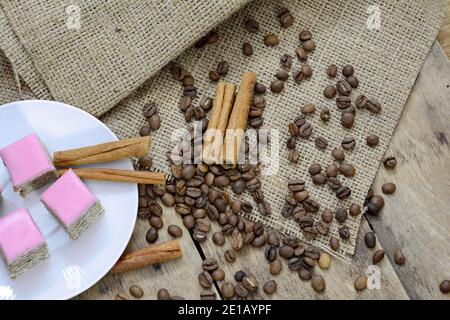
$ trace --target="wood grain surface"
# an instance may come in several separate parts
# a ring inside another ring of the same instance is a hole
[[[450,0],[446,0],[445,14],[442,23],[440,31],[438,36],[438,40],[447,56],[448,57],[450,58]]]

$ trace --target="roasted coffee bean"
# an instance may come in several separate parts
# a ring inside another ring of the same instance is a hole
[[[192,179],[195,175],[196,169],[194,165],[186,165],[182,170],[182,176],[184,180],[188,180]]]
[[[294,123],[290,123],[288,127],[288,131],[291,136],[291,138],[299,136],[299,127]],[[293,143],[293,147],[295,147],[295,139],[292,139]],[[291,149],[293,148],[289,148],[290,143],[288,141],[288,148]]]
[[[329,78],[335,78],[338,72],[338,69],[336,65],[330,65],[327,69],[327,74]]]
[[[353,89],[354,89],[358,88],[359,84],[359,81],[357,77],[353,75],[348,77],[347,76],[346,80],[350,85]]]
[[[219,75],[222,76],[223,76],[227,75],[229,68],[229,66],[227,62],[225,61],[220,61],[218,65],[216,70]]]
[[[146,118],[149,118],[157,113],[158,111],[156,104],[153,102],[151,102],[143,108],[143,113]]]
[[[192,102],[192,98],[188,96],[182,96],[182,97],[179,103],[179,107],[180,111],[184,112],[190,107]]]
[[[313,70],[309,65],[305,64],[304,63],[301,67],[300,72],[301,70],[302,75],[306,78],[310,78],[313,74]]]
[[[158,290],[157,295],[157,299],[160,300],[170,300],[171,298],[169,293],[167,289],[163,288],[162,288]]]
[[[331,190],[336,191],[343,186],[342,185],[341,181],[338,178],[334,177],[329,177],[327,181],[327,184]]]
[[[287,204],[285,204],[282,209],[281,211],[281,215],[286,218],[288,218],[292,217],[293,207],[291,205]]]
[[[227,176],[223,175],[221,176],[219,176],[215,177],[214,182],[214,186],[221,188],[225,187],[229,185],[230,185],[230,180]]]
[[[318,264],[320,268],[325,270],[329,269],[329,268],[331,264],[331,256],[328,254],[324,252],[322,252],[319,259]]]
[[[178,81],[182,81],[185,76],[187,75],[187,71],[181,66],[178,64],[175,63],[171,65],[170,71],[171,73],[173,78]]]
[[[183,232],[181,228],[175,225],[170,225],[168,228],[168,233],[173,237],[178,238],[182,236]]]
[[[258,82],[255,84],[255,88],[254,90],[256,94],[264,94],[266,91],[266,86],[263,84]],[[254,104],[257,106],[258,106],[255,102]]]
[[[139,207],[138,210],[138,217],[141,219],[148,219],[150,215],[150,211],[149,211],[148,207]]]
[[[394,260],[397,265],[402,266],[406,263],[406,259],[404,255],[400,249],[397,249],[394,255]]]
[[[259,28],[259,23],[255,20],[251,18],[249,18],[245,21],[244,26],[244,27],[248,32],[253,33],[254,33],[258,32]]]
[[[198,106],[194,108],[194,116],[196,120],[203,120],[201,119],[205,118],[206,114],[204,109],[199,106]]]
[[[351,189],[348,187],[342,186],[338,188],[335,193],[336,197],[341,200],[344,200],[350,197],[351,195]]]
[[[366,142],[368,146],[372,147],[376,147],[379,143],[379,137],[375,135],[370,135],[366,137]]]
[[[242,194],[244,191],[246,186],[245,182],[241,179],[232,182],[231,187],[234,193],[238,195]]]
[[[348,214],[347,210],[343,208],[338,208],[336,211],[335,215],[336,219],[338,222],[343,223],[347,220]]]
[[[183,95],[187,96],[194,97],[197,95],[197,88],[194,86],[187,86],[185,87],[184,87],[183,91]]]
[[[222,284],[221,289],[221,293],[223,298],[227,300],[234,298],[235,294],[235,288],[233,284],[229,282],[226,282]]]
[[[327,183],[327,178],[325,174],[321,173],[319,174],[315,174],[317,175],[312,176],[312,181],[314,184],[319,186],[324,185]]]
[[[278,252],[276,247],[268,245],[265,250],[265,258],[270,262],[274,261],[277,257]]]
[[[245,201],[242,201],[241,208],[242,211],[246,213],[251,213],[253,209],[253,206],[249,203]]]
[[[196,200],[195,199],[188,196],[185,196],[184,198],[184,202],[188,207],[192,207],[195,206],[196,202]]]
[[[234,274],[234,279],[238,282],[242,282],[243,278],[247,275],[246,274],[244,271],[240,270],[238,271]]]
[[[310,216],[305,216],[307,215],[300,217],[297,221],[299,224],[301,229],[305,229],[307,227],[312,227],[314,223],[314,219]]]
[[[443,294],[447,294],[450,293],[450,280],[443,280],[440,284],[439,288],[440,290]]]
[[[396,185],[393,183],[386,183],[382,185],[382,192],[385,194],[389,194],[387,195],[393,194],[396,190]]]
[[[312,39],[312,33],[308,30],[302,30],[299,35],[299,38],[301,42],[307,41],[311,39]]]
[[[320,164],[316,163],[312,163],[314,164],[311,164],[308,170],[309,174],[311,175],[315,175],[321,173],[322,169]]]
[[[336,96],[337,92],[336,88],[332,85],[328,85],[324,90],[324,96],[328,99],[332,99]]]
[[[282,81],[284,81],[288,80],[289,76],[288,72],[284,70],[278,70],[275,74],[274,76],[278,79]]]
[[[206,234],[207,233],[211,230],[211,224],[208,219],[204,218],[201,218],[196,220],[196,228],[200,231],[201,231]]]
[[[356,203],[354,203],[350,206],[349,211],[350,215],[354,217],[359,216],[361,214],[362,210],[360,205]]]
[[[186,195],[192,198],[196,198],[195,199],[201,196],[202,194],[200,188],[194,187],[188,187],[186,190]]]
[[[351,65],[348,65],[344,66],[344,67],[342,71],[343,76],[348,77],[353,75],[354,73],[354,67]]]
[[[338,174],[338,169],[336,165],[332,164],[327,167],[325,172],[327,177],[336,177]]]
[[[367,232],[364,237],[364,241],[366,246],[369,248],[374,248],[376,245],[376,237],[374,233],[372,232]]]
[[[298,180],[292,180],[288,182],[288,188],[292,193],[303,191],[305,188],[305,181],[301,179],[296,179]]]
[[[291,235],[284,237],[282,241],[283,243],[284,244],[289,246],[295,249],[295,248],[299,247],[300,241],[300,239],[298,237]]]
[[[204,271],[209,271],[211,272],[217,269],[218,267],[218,263],[216,259],[212,258],[206,258],[206,259],[202,261],[202,267]]]
[[[292,65],[292,62],[293,60],[291,55],[284,53],[280,58],[280,63],[281,67],[282,67],[286,69],[290,69]],[[286,74],[288,77],[287,71]]]
[[[185,112],[185,121],[187,122],[191,122],[194,116],[194,107],[190,106]]]
[[[228,224],[228,215],[225,213],[220,213],[219,215],[218,222],[220,226],[222,226],[226,224]]]
[[[139,159],[139,165],[141,169],[145,169],[147,170],[151,168],[153,164],[153,158],[151,156],[147,155],[140,158]]]
[[[346,177],[353,177],[355,176],[356,170],[353,165],[345,163],[341,163],[339,166],[339,172]]]
[[[346,150],[350,150],[356,147],[356,141],[354,137],[350,136],[345,136],[341,143],[342,147]]]
[[[307,114],[311,114],[315,112],[316,110],[316,108],[314,104],[308,103],[310,104],[305,104],[305,105],[301,107],[301,112],[306,115]]]
[[[231,263],[235,262],[236,258],[236,254],[234,250],[230,249],[229,249],[224,252],[224,257],[227,261]]]
[[[132,285],[129,289],[130,294],[135,298],[139,299],[143,297],[144,293],[143,289],[140,287],[136,285]]]
[[[243,45],[242,50],[244,55],[247,56],[251,56],[253,53],[253,48],[251,44],[247,42],[244,42]]]
[[[279,41],[277,35],[273,34],[268,34],[264,36],[263,41],[266,46],[274,46],[278,45]]]
[[[289,259],[293,257],[294,253],[294,248],[291,247],[287,245],[283,245],[279,248],[279,252],[280,256],[286,259]]]
[[[295,164],[297,164],[300,158],[300,154],[299,154],[298,150],[292,149],[294,150],[289,150],[288,155],[288,160],[291,162]]]
[[[282,268],[282,261],[280,259],[276,259],[270,263],[269,267],[269,271],[271,275],[277,275],[281,272]]]
[[[307,53],[302,47],[298,47],[296,50],[296,53],[297,57],[299,60],[304,62],[307,61],[308,57]]]
[[[252,242],[252,246],[257,247],[261,247],[265,245],[266,243],[266,236],[263,234],[258,236],[255,235],[255,237],[253,241]]]
[[[195,241],[200,242],[204,241],[208,238],[207,237],[206,233],[196,228],[195,227],[192,236]]]
[[[249,292],[248,291],[241,282],[235,286],[235,292],[238,297],[243,299],[248,297],[249,296]]]
[[[293,25],[294,19],[291,13],[288,8],[282,7],[284,8],[281,8],[278,14],[279,22],[281,27],[283,28],[287,28]]]
[[[328,142],[326,138],[322,137],[317,137],[314,142],[315,142],[316,147],[320,149],[326,149],[327,145],[328,147]]]
[[[272,209],[271,208],[270,203],[265,200],[259,203],[258,202],[258,207],[259,211],[263,216],[267,216],[271,214],[272,213]]]
[[[225,273],[221,268],[217,268],[211,275],[213,280],[216,281],[220,281],[224,280],[225,276]]]
[[[263,291],[267,294],[270,295],[274,294],[277,290],[277,284],[275,280],[269,280],[269,281],[265,283],[263,287]]]
[[[301,268],[298,272],[299,278],[304,281],[308,281],[312,279],[313,274],[311,270],[305,268]]]
[[[295,193],[294,196],[295,201],[301,203],[305,201],[305,200],[309,198],[309,194],[308,191],[304,190],[305,191],[300,191]]]
[[[366,109],[375,114],[377,114],[381,112],[382,107],[380,103],[377,100],[373,99],[368,99],[368,100],[365,106]]]
[[[142,136],[149,136],[151,132],[151,129],[147,126],[142,126],[139,133],[141,137]]]
[[[354,282],[354,286],[355,290],[360,291],[362,291],[366,289],[367,285],[367,276],[363,275],[359,275],[355,278]]]
[[[367,205],[367,213],[374,216],[377,216],[383,208],[384,206],[384,198],[380,196],[376,195],[374,195],[369,201]]]
[[[328,209],[324,209],[321,216],[322,221],[329,224],[330,223],[333,221],[334,215],[332,211],[333,210]]]
[[[220,76],[218,72],[214,70],[210,70],[208,75],[210,80],[214,82],[218,82],[220,80]]]
[[[264,119],[262,117],[258,117],[256,118],[252,118],[248,121],[248,125],[253,128],[256,129],[260,128],[263,124],[264,123]]]
[[[163,226],[163,221],[160,217],[156,216],[152,216],[149,218],[149,222],[152,227],[157,229],[161,229]]]
[[[252,107],[250,110],[249,115],[250,118],[257,118],[262,116],[263,114],[263,110],[256,107]]]
[[[345,128],[350,129],[353,127],[355,120],[355,116],[353,113],[343,112],[341,116],[341,125]]]
[[[270,88],[273,93],[280,93],[284,88],[284,82],[280,80],[276,79],[278,80],[274,80],[270,85]]]
[[[320,113],[320,117],[323,122],[328,122],[330,119],[330,112],[328,108],[324,107],[321,111]]]
[[[388,157],[383,160],[383,164],[386,169],[394,169],[396,167],[397,163],[395,157]]]
[[[336,97],[336,104],[338,108],[342,110],[347,108],[351,106],[351,98],[348,96],[341,95]]]
[[[385,252],[382,250],[380,249],[376,251],[375,252],[372,258],[372,262],[373,264],[377,264],[382,261],[385,255]]]
[[[243,238],[241,233],[236,230],[232,232],[231,239],[231,244],[232,248],[236,251],[240,250],[243,246]]]
[[[187,205],[183,203],[182,203],[175,205],[175,210],[178,214],[183,215],[187,215],[191,213],[191,208]]]
[[[336,148],[332,150],[332,156],[338,161],[344,161],[345,159],[345,151],[341,148]],[[347,143],[346,144],[347,146]]]
[[[345,226],[340,227],[338,230],[339,235],[342,239],[347,240],[350,238],[350,231],[348,227],[349,226],[343,225]]]
[[[334,251],[340,250],[339,249],[340,245],[340,240],[335,237],[330,237],[330,248]]]
[[[315,292],[319,293],[323,292],[326,288],[326,283],[324,279],[321,275],[314,275],[311,280],[311,285]]]
[[[208,289],[201,292],[200,296],[201,300],[216,300],[216,293],[212,290]]]
[[[201,219],[206,217],[206,210],[202,208],[198,208],[193,211],[193,217],[196,219]]]
[[[202,271],[198,276],[198,280],[200,284],[203,288],[211,288],[213,281],[212,277],[208,271]]]
[[[305,78],[305,77],[301,71],[302,70],[293,70],[292,72],[292,76],[295,82],[297,83],[301,83]]]
[[[218,198],[214,200],[214,205],[217,209],[219,213],[224,213],[226,210],[228,206],[228,205],[227,201],[223,198],[222,197],[218,197]]]
[[[357,108],[365,108],[367,104],[368,100],[368,98],[364,95],[359,95],[355,100],[355,104]]]
[[[316,261],[315,260],[308,257],[303,257],[303,265],[305,268],[312,269],[315,267],[316,263]]]
[[[221,229],[221,232],[226,235],[231,235],[234,229],[231,225],[227,223],[228,224],[223,225]]]
[[[183,225],[189,230],[194,228],[195,226],[195,220],[192,215],[187,215],[183,217]]]
[[[297,271],[301,269],[303,265],[302,259],[301,258],[293,257],[295,258],[290,258],[288,262],[288,268],[293,271]]]
[[[158,231],[157,229],[152,227],[152,228],[149,229],[146,234],[146,241],[149,243],[153,243],[157,241],[158,237]]]
[[[187,75],[183,78],[182,83],[182,85],[186,87],[187,86],[193,86],[195,81],[194,79],[191,75]]]
[[[308,40],[302,43],[302,47],[305,51],[309,52],[313,51],[316,47],[316,45],[314,41],[310,39],[311,40]]]
[[[351,85],[345,80],[339,80],[336,85],[336,89],[338,93],[342,96],[350,96],[352,89]]]

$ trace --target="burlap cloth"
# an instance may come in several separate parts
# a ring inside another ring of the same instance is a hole
[[[101,118],[119,137],[136,136],[141,125],[145,123],[141,108],[151,100],[157,103],[162,120],[162,127],[153,134],[153,149],[156,169],[168,171],[166,153],[173,145],[171,138],[173,129],[187,126],[177,107],[183,89],[164,69],[148,79],[159,69],[219,22],[231,15],[235,10],[241,9],[216,28],[220,36],[219,42],[201,49],[191,48],[184,51],[177,59],[195,77],[200,96],[213,96],[215,86],[207,79],[208,71],[215,68],[219,61],[227,60],[231,66],[225,81],[239,83],[242,72],[248,70],[256,72],[259,81],[269,86],[279,65],[279,57],[286,52],[293,55],[298,43],[298,31],[305,27],[313,32],[317,47],[307,60],[315,72],[311,80],[298,84],[288,79],[284,92],[278,95],[266,93],[265,128],[279,129],[281,137],[280,169],[276,175],[263,178],[263,189],[273,209],[272,216],[262,217],[256,209],[249,217],[284,232],[303,237],[298,225],[280,215],[287,189],[287,181],[296,177],[305,179],[312,198],[320,202],[323,208],[347,207],[354,202],[362,204],[375,175],[416,77],[436,36],[443,7],[442,0],[401,1],[379,0],[374,8],[365,0],[313,0],[291,1],[257,0],[241,8],[248,1],[147,1],[125,2],[87,1],[81,3],[81,29],[69,31],[65,25],[65,2],[9,0],[1,3],[0,26],[1,48],[37,98],[51,97],[77,106]],[[354,64],[360,84],[356,94],[363,93],[383,103],[383,112],[376,116],[364,111],[358,111],[354,128],[348,132],[340,124],[340,113],[333,102],[323,98],[323,88],[331,82],[324,71],[330,63],[342,66],[348,63]],[[338,201],[328,187],[314,187],[306,170],[312,162],[319,162],[324,168],[333,161],[330,152],[349,133],[357,139],[356,149],[347,153],[346,162],[356,165],[357,173],[354,178],[343,178],[343,183],[351,187],[353,195],[345,201]],[[297,144],[302,158],[297,166],[288,162],[284,143],[288,136],[286,127],[299,113],[300,105],[313,102],[320,108],[326,106],[331,110],[332,120],[324,126],[317,114],[309,118],[314,126],[312,137]],[[361,217],[350,217],[346,223],[351,231],[351,238],[341,244],[340,255],[353,255]],[[280,6],[287,6],[295,18],[295,24],[287,29],[281,29],[276,15]],[[7,80],[2,73],[0,101],[15,100],[16,95],[4,91],[16,78],[9,70]],[[262,37],[269,32],[278,34],[281,43],[276,47],[270,48],[263,46]],[[243,20],[251,16],[260,23],[258,34],[250,34],[243,27]],[[375,30],[367,25],[368,18],[378,9],[380,13],[380,28]],[[375,148],[366,147],[365,136],[376,133],[380,138],[380,145]],[[313,142],[318,135],[330,140],[326,151],[317,150]],[[245,40],[253,44],[254,54],[250,57],[243,57],[242,44]],[[329,237],[320,237],[312,243],[327,248]],[[332,223],[330,235],[337,236],[339,225],[336,221]],[[0,57],[2,69],[10,67],[4,57]],[[293,69],[301,65],[295,58]]]

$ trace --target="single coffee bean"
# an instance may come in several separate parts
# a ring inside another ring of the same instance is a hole
[[[249,296],[249,292],[248,291],[241,282],[235,286],[235,292],[238,297],[243,299],[248,297]]]
[[[212,258],[206,258],[206,259],[202,261],[202,267],[204,271],[209,271],[211,272],[217,269],[218,267],[218,263],[216,259]]]
[[[372,147],[376,147],[379,143],[379,137],[375,135],[370,135],[366,137],[366,142],[368,146]]]
[[[194,165],[185,165],[187,166],[183,167],[182,174],[182,176],[184,180],[188,180],[192,179],[195,175],[195,173],[196,169]]]
[[[225,61],[220,61],[218,65],[216,70],[219,75],[222,76],[223,76],[227,75],[229,68],[229,66],[227,62]]]
[[[310,78],[313,74],[313,70],[309,65],[305,64],[304,63],[301,67],[300,72],[301,70],[302,75],[306,78]]]
[[[244,55],[247,56],[251,56],[253,53],[253,48],[251,44],[247,42],[244,42],[243,45],[242,50]]]
[[[376,237],[374,233],[372,232],[367,232],[364,237],[364,241],[367,248],[374,248],[376,245]]]
[[[234,250],[230,249],[229,249],[224,252],[224,257],[227,261],[231,263],[235,262],[236,258],[236,254]]]
[[[309,281],[311,280],[313,275],[312,271],[306,268],[301,268],[298,272],[299,278],[304,281]]]
[[[233,284],[229,282],[226,282],[222,284],[221,289],[222,297],[227,300],[228,300],[232,299],[235,295],[235,288]]]
[[[157,295],[157,299],[160,300],[170,300],[171,298],[169,293],[167,289],[163,288],[162,288],[158,290]]]
[[[238,271],[234,274],[234,278],[237,282],[241,282],[246,275],[246,273],[244,271],[240,270]]]
[[[301,179],[296,179],[298,180],[292,180],[288,182],[288,188],[292,193],[303,191],[305,188],[305,181]]]
[[[194,86],[186,86],[183,91],[183,95],[192,97],[196,97],[197,93],[197,88]]]
[[[320,208],[320,204],[316,201],[313,200],[309,198],[310,199],[306,199],[303,203],[303,206],[306,211],[310,213],[314,213],[318,212]]]
[[[214,182],[214,186],[221,188],[225,187],[229,185],[230,185],[230,180],[227,176],[223,175],[221,176],[219,176],[215,177]]]
[[[331,256],[328,254],[324,252],[322,252],[319,259],[318,264],[320,268],[326,270],[330,268],[331,262]]]
[[[252,246],[257,247],[261,247],[265,245],[266,243],[266,236],[263,234],[258,236],[257,237],[255,233],[255,237],[253,241],[252,242]]]
[[[247,290],[251,292],[252,292],[256,291],[259,285],[259,283],[257,279],[256,279],[254,275],[248,273],[243,277],[242,282],[242,283]]]
[[[372,258],[372,262],[373,264],[377,264],[382,261],[385,255],[385,252],[382,250],[380,249],[376,251],[375,252]]]
[[[319,174],[315,174],[317,175],[312,176],[312,181],[314,184],[319,186],[324,185],[327,183],[327,178],[325,174],[321,173]]]
[[[280,80],[276,79],[278,80],[274,80],[270,85],[270,88],[273,93],[280,93],[284,88],[284,82]]]
[[[302,72],[303,71],[296,69],[298,70],[293,70],[292,72],[292,76],[295,82],[299,84],[300,83],[305,79],[305,77]]]
[[[195,220],[192,215],[185,215],[183,218],[183,225],[189,230],[193,229],[195,226]]]
[[[302,42],[307,41],[311,39],[312,39],[312,33],[308,30],[302,30],[301,32],[300,30],[299,36],[299,40]]]
[[[130,294],[134,297],[140,299],[138,298],[142,298],[144,294],[144,292],[142,288],[136,285],[132,285],[129,289]]]
[[[348,77],[347,76],[346,80],[351,86],[354,89],[358,88],[359,84],[359,81],[357,77],[353,75]]]
[[[367,285],[367,276],[363,275],[359,275],[355,278],[354,282],[354,286],[355,290],[360,291],[362,291],[366,289]]]
[[[311,285],[315,292],[319,293],[323,292],[326,288],[326,283],[324,279],[321,275],[314,275],[311,280]]]
[[[196,222],[196,228],[200,231],[206,234],[207,233],[211,230],[211,224],[208,219],[204,218],[200,219],[197,219]]]
[[[143,113],[146,118],[149,118],[157,113],[158,111],[156,104],[153,102],[151,102],[143,108]]]
[[[450,280],[445,280],[441,282],[439,287],[440,291],[444,294],[446,294],[450,293]]]
[[[149,222],[152,227],[157,229],[161,229],[163,226],[163,221],[160,217],[156,216],[152,216],[149,218]]]
[[[240,179],[236,181],[233,181],[231,185],[232,189],[235,194],[239,195],[243,193],[246,187],[246,186],[245,182],[241,179]]]
[[[256,94],[264,94],[266,91],[266,86],[263,84],[258,82],[255,84],[255,88],[254,90]],[[256,106],[256,103],[255,104]]]
[[[139,165],[141,169],[145,169],[147,170],[151,168],[153,164],[153,158],[151,156],[147,155],[140,158],[139,159]]]
[[[308,122],[306,122],[301,126],[299,128],[299,133],[302,138],[308,138],[312,133],[313,129],[312,125]]]
[[[286,69],[290,69],[292,65],[292,60],[293,62],[292,56],[286,53],[280,57],[280,63],[281,67],[282,67]]]
[[[329,178],[332,177],[337,177],[338,173],[338,169],[336,165],[332,164],[327,167],[325,172],[327,177]]]
[[[369,201],[367,205],[367,213],[374,216],[377,216],[383,208],[385,203],[384,200],[384,198],[378,195],[374,195]]]
[[[259,29],[259,23],[255,20],[251,18],[249,18],[245,21],[244,26],[244,27],[248,32],[253,33],[257,33]]]
[[[374,99],[368,99],[368,100],[365,106],[366,109],[375,114],[376,114],[380,113],[382,108],[381,103]]]
[[[350,136],[345,136],[341,143],[342,147],[346,150],[350,150],[356,147],[356,141],[354,137]]]
[[[394,260],[397,265],[402,266],[405,264],[406,260],[405,256],[404,255],[400,249],[396,250],[396,251],[394,255]]]
[[[340,245],[340,240],[335,237],[330,237],[330,248],[334,251],[340,250],[339,249]]]
[[[149,229],[146,234],[146,241],[149,243],[153,243],[157,241],[158,237],[158,231],[157,229],[152,227],[152,228]]]
[[[300,241],[300,239],[298,237],[291,235],[284,237],[282,241],[284,245],[290,246],[290,247],[295,249],[299,247]]]
[[[356,203],[354,203],[350,206],[349,211],[350,215],[354,217],[359,216],[361,214],[362,210],[360,205]]]
[[[324,90],[324,96],[328,99],[333,99],[336,95],[337,91],[335,87],[332,85],[328,85]]]
[[[253,128],[255,129],[259,128],[263,125],[264,121],[265,120],[261,117],[257,117],[259,118],[252,118],[248,121],[248,125]]]
[[[302,47],[305,51],[309,52],[313,51],[316,47],[316,45],[314,41],[310,39],[311,40],[308,40],[302,43]]]
[[[141,137],[142,136],[149,136],[151,132],[151,129],[147,126],[142,126],[139,133]]]
[[[231,244],[232,248],[236,251],[240,250],[243,246],[243,238],[241,233],[236,230],[232,232],[231,239]]]
[[[177,238],[181,237],[183,233],[181,228],[175,225],[170,225],[168,228],[168,233],[173,237]]]
[[[342,186],[338,188],[335,193],[336,197],[341,200],[344,200],[350,197],[351,195],[351,189],[348,187]]]
[[[339,166],[339,172],[346,177],[353,177],[355,176],[356,170],[353,165],[345,163],[341,163]]]
[[[322,221],[326,223],[331,223],[333,221],[334,215],[332,211],[333,210],[328,209],[324,209],[321,216]]]
[[[340,188],[342,187],[342,183],[338,178],[334,177],[329,177],[327,181],[327,183],[331,190],[336,191]]]
[[[275,231],[272,231],[267,234],[267,242],[270,246],[277,247],[280,245],[280,239],[278,235]]]
[[[341,116],[341,125],[345,128],[350,129],[353,127],[355,120],[355,116],[353,113],[343,112]]]
[[[193,217],[196,219],[201,219],[206,217],[206,210],[202,208],[198,208],[193,211]]]
[[[194,230],[192,236],[193,237],[195,241],[200,242],[205,241],[207,239],[207,235],[206,233],[202,231],[197,228],[194,228]]]
[[[296,50],[296,53],[297,57],[299,60],[304,62],[307,61],[308,57],[307,53],[302,47],[298,47]]]
[[[225,276],[225,272],[221,268],[217,268],[211,275],[213,280],[216,281],[220,281],[224,280]]]
[[[283,70],[278,70],[275,74],[274,76],[278,79],[282,81],[286,81],[289,77],[289,73],[287,71]]]
[[[355,104],[357,108],[365,108],[367,104],[368,100],[368,98],[364,95],[359,95],[355,100]]]
[[[346,209],[342,208],[338,208],[336,211],[335,216],[337,221],[341,223],[343,223],[347,220],[348,214]]]
[[[182,97],[179,103],[179,107],[180,111],[184,112],[190,107],[192,102],[192,98],[188,96],[182,96]]]
[[[215,70],[211,70],[208,75],[209,79],[213,82],[218,82],[220,80],[220,76],[218,72]]]
[[[328,122],[330,119],[331,118],[329,109],[325,107],[321,110],[320,115],[320,117],[323,122]]]
[[[393,194],[396,190],[396,185],[393,183],[386,183],[382,185],[382,191],[383,193],[388,195]]]
[[[289,258],[288,264],[288,268],[293,271],[297,271],[301,269],[303,267],[303,263],[301,258],[295,257],[290,259]]]
[[[277,35],[273,34],[268,34],[264,36],[263,41],[266,46],[274,46],[278,45],[279,41]]]
[[[344,240],[348,240],[350,237],[350,231],[348,227],[348,226],[345,225],[341,227],[338,230],[339,236]]]
[[[351,99],[349,96],[339,95],[341,96],[337,96],[336,100],[336,104],[338,108],[342,110],[347,108],[351,106]]]
[[[308,103],[310,104],[305,104],[305,105],[301,107],[301,112],[306,115],[307,114],[311,114],[315,112],[316,110],[316,108],[314,104]]]
[[[178,81],[182,81],[183,79],[187,74],[187,72],[183,67],[178,64],[174,63],[171,67],[170,70],[173,78]]]
[[[200,284],[203,288],[211,288],[213,281],[212,277],[209,272],[205,271],[202,271],[198,276],[198,280]]]
[[[294,253],[294,248],[291,247],[287,245],[283,245],[279,248],[279,252],[280,256],[286,259],[289,259],[293,257]]]
[[[327,69],[327,74],[329,78],[335,78],[338,72],[338,70],[337,66],[333,64],[334,65],[330,65]]]
[[[346,65],[346,67],[345,65],[342,71],[343,76],[348,77],[352,76],[354,73],[354,67],[350,65]]]
[[[200,295],[201,300],[216,300],[216,293],[212,290],[208,289],[203,291],[202,291]]]
[[[314,142],[317,148],[322,149],[326,149],[327,145],[328,145],[328,141],[323,137],[317,137]]]
[[[276,247],[268,245],[265,250],[265,258],[270,262],[274,261],[277,257],[278,252]]]
[[[277,290],[277,284],[275,280],[269,280],[269,281],[265,283],[263,287],[263,291],[267,294],[270,295],[274,294]]]
[[[351,105],[346,108],[341,110],[341,114],[343,115],[347,113],[353,114],[355,117],[356,113],[356,109],[354,105]]]
[[[352,89],[351,85],[345,80],[339,80],[336,85],[337,92],[342,96],[350,96]]]
[[[332,150],[332,156],[338,161],[344,161],[345,159],[345,151],[341,148],[336,148]]]
[[[308,171],[310,175],[314,175],[319,174],[322,170],[321,165],[317,163],[312,163],[308,170]]]
[[[286,7],[282,7],[284,8],[281,8],[278,14],[279,21],[282,28],[287,28],[293,25],[294,19],[290,11]]]
[[[396,167],[397,163],[395,157],[388,157],[383,160],[383,164],[386,169],[394,169]]]
[[[295,164],[297,164],[300,158],[300,154],[299,154],[298,150],[292,149],[294,150],[289,150],[288,155],[288,160],[291,162]]]
[[[271,275],[277,275],[281,272],[282,268],[282,261],[280,259],[276,259],[270,263],[269,267],[269,271]]]

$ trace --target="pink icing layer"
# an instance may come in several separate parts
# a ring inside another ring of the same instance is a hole
[[[0,219],[0,248],[8,264],[10,264],[33,249],[34,249],[45,242],[44,238],[40,231],[34,222],[28,210],[26,209],[19,209],[8,214]]]
[[[0,150],[0,155],[9,173],[13,185],[17,187],[55,169],[47,153],[44,149],[37,135],[33,133],[10,145]]]
[[[59,220],[67,226],[69,226],[79,220],[86,212],[96,201],[95,197],[76,174],[72,170],[68,170],[65,174],[60,177],[57,181],[42,194],[41,200],[52,212],[57,216]]]

